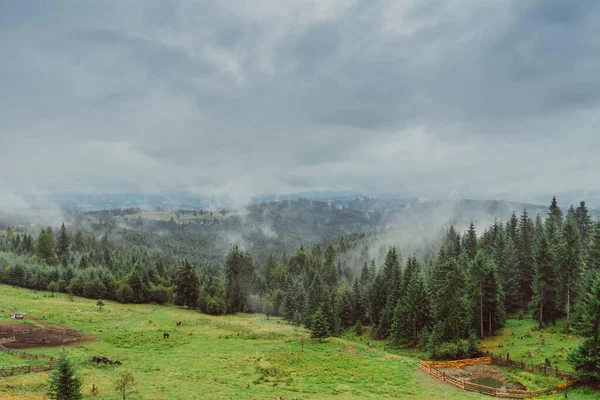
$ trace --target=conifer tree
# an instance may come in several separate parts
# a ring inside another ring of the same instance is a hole
[[[249,294],[251,289],[252,277],[253,271],[252,258],[249,253],[241,251],[236,244],[230,250],[227,256],[225,267],[225,273],[227,294],[228,312],[232,313],[239,312],[244,312]]]
[[[400,266],[400,259],[395,247],[393,247],[388,251],[381,275],[381,282],[383,283],[384,299],[377,324],[377,331],[380,336],[384,337],[388,337],[392,322],[394,311],[400,297],[402,282],[402,274]]]
[[[586,258],[586,267],[584,279],[584,283],[587,288],[589,288],[590,283],[593,282],[596,273],[600,271],[600,220],[594,224],[592,229],[591,238],[587,251]]]
[[[460,235],[452,224],[449,229],[447,234],[446,239],[444,246],[445,255],[452,258],[459,259],[462,249],[461,248],[461,240]]]
[[[554,196],[549,207],[548,217],[549,215],[549,217],[552,221],[561,225],[563,216],[562,211],[558,205],[558,203],[556,197]]]
[[[69,258],[69,254],[70,240],[65,227],[64,222],[61,226],[57,245],[56,254],[61,265],[67,265]]]
[[[498,274],[504,293],[503,301],[506,312],[511,313],[511,314],[517,311],[523,303],[520,286],[520,277],[518,263],[519,262],[517,250],[512,240],[508,239],[503,243],[505,243],[498,258]]]
[[[509,220],[506,225],[506,231],[508,235],[508,236],[514,243],[516,247],[518,243],[519,224],[519,220],[515,212],[513,211]]]
[[[502,290],[496,272],[496,267],[492,260],[485,255],[482,251],[478,251],[473,261],[470,262],[469,269],[470,290],[472,299],[471,304],[473,310],[472,314],[474,325],[478,330],[481,338],[483,338],[487,330],[490,335],[492,330],[502,325],[504,320],[504,307],[502,303]]]
[[[584,251],[587,250],[592,235],[593,223],[585,202],[586,201],[581,201],[575,212],[575,217],[579,231],[580,236],[581,240],[581,244]]]
[[[57,261],[55,250],[56,244],[55,238],[50,234],[46,233],[42,231],[39,236],[37,245],[36,254],[49,265],[55,265]]]
[[[183,264],[178,270],[176,276],[175,289],[176,297],[175,301],[177,305],[187,306],[188,308],[195,307],[198,302],[200,285],[199,283],[199,279],[195,270],[187,260],[184,260]]]
[[[319,306],[312,315],[310,324],[311,336],[318,339],[321,343],[323,339],[329,336],[329,327],[328,322],[325,315],[323,311],[323,306]]]
[[[522,306],[524,309],[531,299],[533,294],[532,283],[533,285],[534,257],[534,225],[529,216],[526,210],[524,210],[519,222],[518,239],[519,272],[520,278],[520,290],[522,298]]]
[[[464,249],[468,260],[473,260],[477,251],[477,237],[475,227],[472,221],[468,229],[465,240],[465,244]]]
[[[556,287],[558,283],[555,276],[554,263],[550,246],[545,234],[542,233],[539,239],[539,243],[536,250],[535,261],[535,267],[533,284],[534,294],[532,305],[536,310],[540,330],[547,321],[553,321],[556,317]]]
[[[344,284],[338,288],[335,298],[335,310],[342,327],[346,328],[354,324],[354,307],[353,305],[354,301],[352,292],[348,285]]]
[[[565,221],[562,233],[562,241],[559,254],[560,258],[559,280],[560,284],[560,297],[565,308],[566,317],[565,324],[565,332],[569,332],[569,328],[573,299],[577,294],[577,289],[579,282],[580,274],[582,270],[581,247],[578,229],[574,217],[570,216]]]
[[[412,275],[396,308],[390,334],[390,340],[393,345],[398,346],[409,344],[410,345],[416,345],[424,328],[428,326],[431,320],[430,313],[430,307],[428,295],[420,269],[417,269]]]
[[[600,273],[597,273],[595,278],[588,292],[585,294],[579,307],[579,313],[580,317],[578,322],[575,326],[575,331],[586,339],[569,355],[568,360],[570,361],[577,373],[581,381],[588,383],[600,383]]]
[[[79,400],[83,398],[81,391],[81,380],[77,374],[74,366],[69,359],[67,359],[65,350],[63,351],[60,357],[57,361],[54,371],[50,374],[48,396],[54,400]]]

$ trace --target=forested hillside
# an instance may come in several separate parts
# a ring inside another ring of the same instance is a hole
[[[250,207],[248,215],[183,224],[172,221],[127,220],[126,216],[76,216],[73,228],[63,225],[58,229],[48,226],[36,234],[23,227],[7,227],[3,232],[0,257],[0,282],[37,289],[65,292],[86,297],[131,302],[176,303],[211,314],[260,311],[283,316],[286,320],[309,327],[316,337],[335,335],[352,326],[358,331],[369,326],[372,337],[386,339],[394,346],[422,346],[434,358],[464,357],[478,352],[478,339],[491,335],[503,326],[507,315],[530,313],[538,320],[540,329],[561,319],[565,332],[574,329],[589,339],[573,361],[583,369],[590,370],[589,356],[599,349],[597,316],[600,262],[600,223],[594,223],[584,203],[563,212],[555,198],[543,214],[513,213],[505,223],[498,219],[489,225],[470,224],[467,231],[441,226],[423,251],[402,253],[402,237],[395,246],[388,242],[397,230],[360,232],[366,228],[380,227],[381,218],[363,211],[311,202],[277,203]],[[234,245],[226,248],[221,242],[228,239]],[[231,233],[241,232],[237,239]]]

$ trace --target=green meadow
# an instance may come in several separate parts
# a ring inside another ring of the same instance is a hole
[[[303,399],[485,399],[490,397],[462,391],[438,381],[418,370],[419,352],[406,351],[396,354],[386,351],[382,341],[369,348],[367,337],[357,338],[350,334],[319,343],[310,339],[307,331],[275,318],[254,314],[215,317],[176,307],[145,305],[125,305],[106,301],[104,309],[99,311],[95,301],[59,294],[52,297],[47,293],[14,288],[2,285],[0,289],[0,308],[9,311],[19,310],[43,319],[44,323],[69,326],[95,339],[64,348],[75,363],[83,381],[85,399],[116,399],[117,395],[113,388],[113,383],[120,370],[132,370],[137,382],[131,399],[274,399],[278,396],[286,400]],[[0,379],[0,399],[44,399],[48,376],[47,372]],[[569,399],[600,399],[600,394],[581,388],[569,393]],[[24,365],[25,361],[0,352],[0,368]],[[94,355],[123,362],[121,366],[97,365],[89,362]],[[28,349],[32,353],[58,356],[63,347]],[[0,323],[9,322],[9,312],[3,312]],[[99,388],[99,395],[91,395],[92,384]],[[170,338],[162,339],[165,331],[169,332]],[[545,397],[559,399],[563,395]],[[178,321],[182,322],[182,327],[175,327]]]

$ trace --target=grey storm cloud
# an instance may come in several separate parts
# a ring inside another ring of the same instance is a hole
[[[245,199],[254,194],[318,190],[336,190],[442,198],[469,197],[529,200],[546,193],[584,189],[598,190],[598,108],[600,101],[600,5],[597,1],[539,0],[439,1],[259,0],[251,2],[211,1],[2,2],[0,6],[0,166],[3,170],[0,188],[14,204],[17,193],[146,191],[155,192],[178,190]]]

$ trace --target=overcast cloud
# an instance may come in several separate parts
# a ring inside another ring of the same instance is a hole
[[[25,194],[70,191],[90,193],[136,191],[151,193],[181,190],[210,195],[227,194],[241,201],[254,194],[283,193],[315,189],[436,198],[499,198],[530,201],[543,194],[582,189],[599,190],[600,2],[593,0],[382,1],[378,0],[130,1],[0,1],[0,187],[4,203],[19,203]]]

